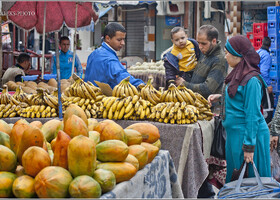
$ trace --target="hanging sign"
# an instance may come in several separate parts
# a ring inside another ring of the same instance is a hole
[[[181,26],[181,17],[179,16],[180,17],[165,16],[165,22],[167,26]]]

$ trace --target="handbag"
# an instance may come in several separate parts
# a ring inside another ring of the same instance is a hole
[[[266,198],[264,199],[273,198],[279,198],[280,196],[280,184],[276,180],[271,177],[260,177],[258,172],[254,163],[253,164],[253,169],[255,176],[256,177],[248,178],[244,178],[245,171],[246,169],[247,163],[245,163],[243,167],[240,175],[238,179],[238,180],[230,182],[224,185],[220,190],[218,194],[218,198],[223,199],[249,198]]]
[[[238,179],[244,166],[245,162],[245,160],[244,160],[240,168],[238,169],[234,168],[231,179],[230,181],[234,181]],[[248,176],[248,167],[246,167],[245,174],[244,173],[244,178],[247,178]]]
[[[215,116],[214,119],[214,136],[212,144],[211,149],[210,155],[217,158],[224,159],[225,159],[225,147],[226,137],[226,133],[225,129],[222,124],[222,120],[220,116]]]
[[[271,153],[271,173],[272,177],[278,181],[279,183],[280,179],[280,159],[278,154],[276,150],[274,148],[273,151]]]

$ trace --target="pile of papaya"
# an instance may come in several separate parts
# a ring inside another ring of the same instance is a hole
[[[140,170],[153,160],[161,147],[160,136],[158,128],[152,124],[148,123],[136,123],[129,126],[124,129],[114,121],[108,119],[100,122],[92,118],[88,119],[83,109],[74,104],[68,107],[64,115],[63,121],[53,119],[43,124],[39,121],[28,122],[24,119],[19,120],[13,124],[8,124],[4,121],[0,119],[0,197],[33,198],[33,197],[44,198],[64,198],[68,197],[77,198],[98,198],[103,194],[112,190],[118,183],[129,180]]]

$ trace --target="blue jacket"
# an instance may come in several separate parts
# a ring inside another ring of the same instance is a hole
[[[65,53],[61,51],[58,53],[60,53],[59,57],[60,63],[60,75],[61,79],[69,79],[71,76],[72,67],[73,59],[73,52],[69,50]],[[80,77],[82,78],[83,70],[81,63],[77,55],[75,55],[75,62],[76,74]],[[56,61],[56,56],[54,56],[52,68],[52,72],[53,74],[57,74]]]
[[[259,65],[261,74],[263,78],[268,86],[271,86],[271,79],[269,75],[270,69],[272,64],[272,60],[271,58],[268,50],[261,48],[256,52],[258,53],[260,57],[260,61]]]
[[[85,81],[89,81],[96,85],[94,81],[96,80],[97,81],[109,84],[113,89],[120,81],[129,76],[130,76],[130,83],[137,87],[139,84],[144,83],[142,80],[134,78],[135,77],[131,76],[120,62],[117,55],[115,51],[110,48],[105,42],[103,42],[101,47],[100,47],[94,51],[90,54],[87,61],[87,65],[85,75]]]

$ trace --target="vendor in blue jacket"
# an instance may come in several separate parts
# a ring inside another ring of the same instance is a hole
[[[60,71],[60,75],[61,79],[69,79],[71,76],[72,70],[73,56],[73,52],[69,50],[70,45],[70,41],[68,37],[64,36],[60,38],[60,47],[61,49],[59,53]],[[76,72],[75,73],[81,78],[82,78],[83,70],[81,63],[77,55],[75,57],[75,63],[74,67],[76,68]],[[56,56],[54,56],[52,68],[52,72],[53,74],[57,74],[56,61]]]
[[[193,71],[198,61],[200,54],[198,43],[193,39],[188,38],[187,35],[182,27],[174,27],[171,31],[171,39],[173,46],[166,50],[162,53],[162,57],[164,61],[164,64],[166,76],[166,89],[171,83],[175,84],[176,76],[182,77],[185,81],[190,82],[192,77]]]
[[[125,40],[126,32],[125,28],[119,23],[109,23],[105,28],[103,38],[104,36],[104,41],[101,46],[90,54],[87,61],[87,65],[85,75],[85,81],[89,81],[96,85],[94,81],[97,81],[109,84],[112,89],[122,80],[130,75],[130,83],[136,87],[141,84],[145,83],[141,80],[135,78],[129,74],[125,68],[120,62],[116,52],[120,50],[125,44]]]

